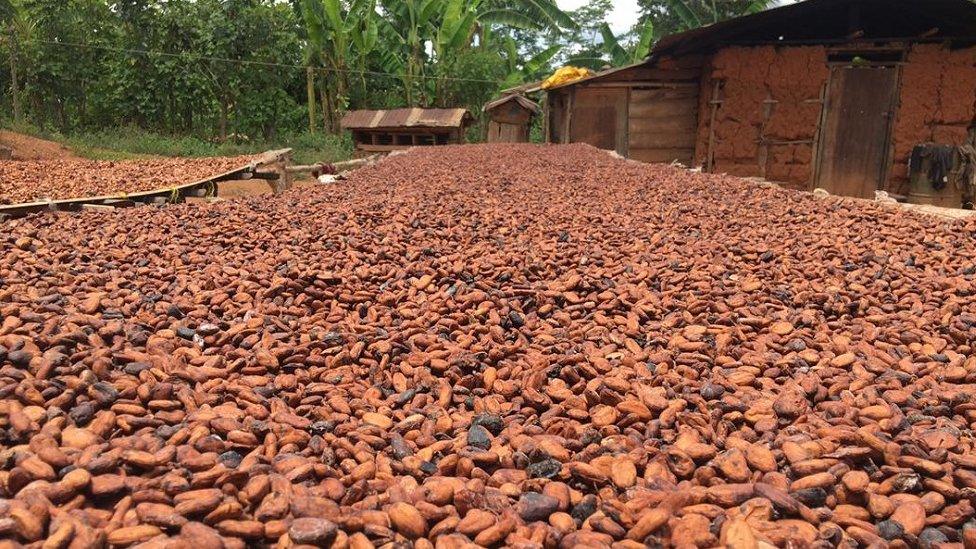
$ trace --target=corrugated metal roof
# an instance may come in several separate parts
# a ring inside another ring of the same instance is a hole
[[[522,107],[527,110],[537,113],[541,112],[541,109],[538,104],[518,94],[512,94],[500,98],[484,105],[483,110],[485,112],[494,109],[511,101],[515,101]]]
[[[532,82],[509,88],[501,91],[503,95],[536,93],[541,90],[542,81]]]
[[[852,33],[859,32],[859,40],[926,39],[976,38],[976,4],[968,0],[806,0],[736,18],[661,38],[652,50],[651,58],[706,51],[728,44],[757,42],[789,44],[804,41],[811,43],[842,43],[851,40]]]
[[[343,129],[369,129],[415,127],[454,128],[460,128],[470,123],[473,119],[471,114],[465,109],[458,108],[452,109],[436,109],[407,108],[403,109],[383,110],[363,110],[351,111],[344,116],[340,124]]]
[[[550,87],[547,91],[555,90],[576,85],[598,79],[612,74],[644,65],[649,62],[645,60],[633,64],[607,69],[592,74],[586,77],[566,82]]]

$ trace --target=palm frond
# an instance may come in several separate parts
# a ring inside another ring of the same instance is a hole
[[[603,39],[603,46],[610,56],[614,65],[625,64],[628,57],[626,50],[621,45],[608,24],[604,21],[599,28],[600,33]]]
[[[482,23],[501,25],[519,29],[530,30],[538,30],[543,27],[538,20],[516,10],[503,8],[501,9],[490,9],[480,14],[479,19]]]
[[[667,3],[670,10],[678,16],[682,23],[687,29],[691,29],[701,27],[703,24],[701,19],[694,9],[686,3],[686,0],[667,0]]]
[[[644,23],[640,30],[637,43],[632,56],[632,61],[637,62],[646,58],[650,53],[655,37],[655,28],[652,21],[649,17]]]

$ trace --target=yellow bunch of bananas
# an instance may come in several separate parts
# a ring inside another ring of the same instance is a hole
[[[581,68],[569,66],[565,66],[555,71],[555,73],[544,81],[541,86],[541,89],[549,89],[570,82],[591,76],[593,72],[586,68]]]

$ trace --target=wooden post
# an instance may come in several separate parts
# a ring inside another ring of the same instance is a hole
[[[773,109],[777,101],[773,99],[771,93],[767,90],[766,98],[763,102],[763,120],[760,129],[759,142],[758,159],[760,175],[763,179],[767,178],[768,164],[768,159],[770,151],[770,145],[766,138],[765,131],[773,112]]]
[[[567,95],[566,104],[566,111],[564,123],[564,133],[561,139],[561,143],[566,144],[571,143],[571,138],[570,134],[571,130],[571,121],[574,105],[574,100],[575,88],[571,87]]]
[[[713,171],[714,167],[714,154],[715,126],[717,115],[717,109],[721,103],[720,94],[720,87],[721,85],[719,80],[714,80],[713,85],[712,94],[710,102],[710,111],[709,132],[704,171],[709,173]]]
[[[821,89],[821,93],[819,102],[821,106],[821,112],[818,118],[814,136],[811,160],[812,163],[811,176],[807,190],[813,191],[817,186],[819,182],[820,167],[821,161],[820,157],[822,148],[823,130],[826,122],[827,110],[828,92],[833,72],[832,70],[828,73],[828,77]]]
[[[18,44],[13,26],[8,27],[8,34],[10,51],[9,56],[11,83],[11,93],[12,107],[14,120],[18,123],[22,121],[22,112],[19,91],[19,84],[17,62],[17,56]]]
[[[551,143],[550,126],[550,108],[549,93],[545,91],[542,102],[542,108],[543,114],[542,127],[543,143]],[[527,141],[531,141],[531,120],[529,125]]]
[[[316,133],[316,110],[315,83],[315,76],[314,69],[309,65],[306,69],[306,87],[308,108],[309,128],[309,133]]]
[[[287,168],[291,161],[291,153],[286,153],[281,155],[275,165],[275,170],[278,175],[278,180],[272,184],[274,194],[279,194],[292,188],[291,175]]]

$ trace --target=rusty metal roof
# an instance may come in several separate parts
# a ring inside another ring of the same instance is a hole
[[[490,111],[511,101],[515,101],[523,108],[534,113],[540,113],[541,109],[538,104],[519,94],[513,94],[511,95],[507,95],[486,104],[482,107],[484,112]]]
[[[916,41],[976,38],[976,4],[968,0],[807,0],[736,18],[661,38],[651,52],[651,61],[666,55],[671,56],[712,50],[726,45],[777,44],[841,44],[851,42],[855,36],[864,41]]]
[[[595,72],[589,76],[578,79],[565,82],[550,87],[547,91],[550,91],[574,86],[578,84],[589,82],[593,80],[596,80],[615,73],[645,65],[649,63],[649,61],[645,60],[639,62],[622,66],[607,69],[597,72]]]
[[[404,108],[389,110],[363,110],[351,111],[344,116],[340,124],[343,129],[383,129],[413,127],[444,128],[462,128],[473,121],[472,115],[464,108],[442,109]]]

